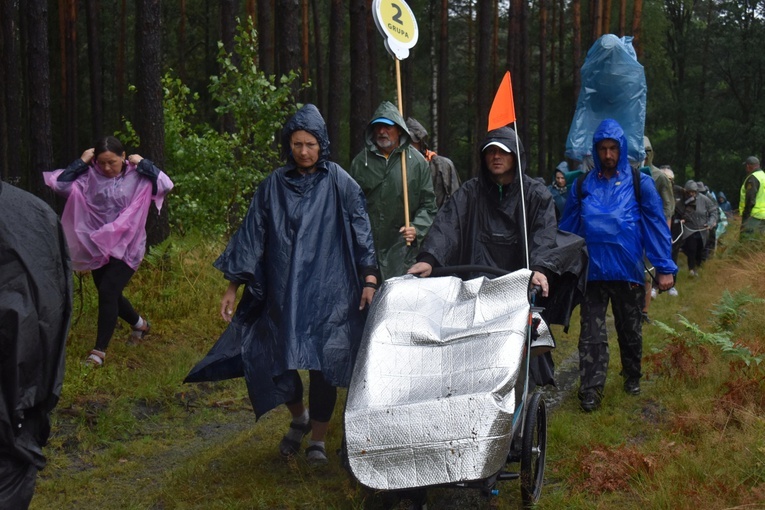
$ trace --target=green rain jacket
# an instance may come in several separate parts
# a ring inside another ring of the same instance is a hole
[[[386,159],[373,142],[373,129],[370,121],[365,134],[365,148],[353,160],[349,172],[361,187],[367,199],[367,205],[379,267],[384,279],[403,275],[415,263],[419,248],[434,219],[437,209],[429,165],[419,151],[410,146],[410,135],[405,122],[395,105],[385,100],[375,112],[372,119],[383,117],[391,120],[401,128],[400,145]],[[410,226],[416,227],[417,241],[408,247],[399,230],[404,224],[403,183],[401,169],[402,152],[406,158]]]

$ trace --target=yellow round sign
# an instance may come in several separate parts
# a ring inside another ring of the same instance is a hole
[[[416,44],[418,37],[418,26],[412,10],[404,0],[373,0],[373,16],[378,29],[385,39],[386,49],[396,58],[401,60],[407,58],[410,50]]]
[[[405,44],[416,42],[417,34],[417,23],[411,10],[407,4],[401,0],[385,0],[380,3],[380,16],[382,24],[386,32],[392,37],[398,41]]]

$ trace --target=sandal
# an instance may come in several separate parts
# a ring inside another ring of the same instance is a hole
[[[151,326],[148,320],[144,319],[145,325],[145,329],[141,329],[132,327],[131,337],[132,336],[134,340],[141,340],[150,333]]]
[[[322,445],[315,444],[306,448],[305,452],[306,454],[306,459],[309,465],[315,466],[319,466],[328,464],[328,460],[325,449]]]
[[[289,457],[299,452],[301,447],[301,441],[292,439],[287,435],[285,435],[280,442],[279,447],[279,451],[283,457]],[[301,439],[311,432],[312,426],[310,421],[305,424],[301,424],[293,422],[289,424],[290,429],[298,431],[302,433]]]
[[[106,353],[105,352],[94,349],[90,351],[88,356],[84,362],[85,365],[97,367],[101,367],[104,363]]]

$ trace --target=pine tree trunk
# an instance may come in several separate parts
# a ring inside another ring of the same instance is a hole
[[[300,5],[298,0],[276,0],[276,29],[275,33],[278,34],[278,75],[288,75],[291,71],[300,72],[301,65],[300,50],[300,39],[298,31],[299,23],[296,19],[296,14],[299,10]],[[300,86],[300,78],[292,82],[291,88],[293,96],[297,99]]]
[[[54,166],[53,158],[52,139],[51,102],[48,30],[48,2],[44,0],[25,0],[22,4],[26,12],[28,35],[26,43],[27,73],[26,79],[28,94],[29,135],[30,159],[30,187],[38,196],[45,197],[49,203],[53,203],[53,197],[44,185],[41,172],[52,170]]]
[[[220,5],[221,38],[224,50],[231,56],[232,64],[239,65],[239,59],[235,52],[235,39],[237,23],[238,5],[238,0],[221,0]],[[233,114],[229,113],[225,113],[221,119],[221,127],[224,133],[233,133],[236,131],[236,125]]]
[[[633,9],[632,32],[634,37],[633,44],[635,48],[638,59],[642,59],[643,54],[642,33],[641,22],[643,6],[643,0],[634,0]]]
[[[19,0],[3,0],[0,12],[2,27],[2,68],[3,78],[2,83],[4,107],[3,125],[0,140],[0,177],[17,186],[21,185],[23,176],[21,158],[23,145],[22,140],[21,79],[19,33]]]
[[[546,120],[547,72],[547,57],[546,44],[548,32],[548,0],[539,0],[539,88],[538,117],[537,121],[538,165],[537,171],[531,174],[544,176],[547,170],[546,157],[546,149],[547,142],[546,138],[547,130]]]
[[[349,138],[350,138],[350,160],[364,147],[364,132],[372,113],[369,106],[370,73],[368,44],[368,37],[366,27],[367,16],[370,16],[366,0],[350,0],[350,26],[352,30],[350,34],[350,53],[351,75]]]
[[[72,160],[81,153],[77,137],[78,130],[77,83],[78,68],[77,41],[77,0],[59,0],[59,19],[61,50],[61,95],[64,105],[64,116],[67,128],[64,132],[64,153],[66,160]]]
[[[318,0],[311,0],[311,4],[313,20],[314,50],[314,79],[316,95],[315,103],[323,115],[327,115],[325,88],[325,76],[323,40],[323,33]],[[338,37],[335,33],[330,31],[332,35],[330,38]]]
[[[333,161],[339,162],[341,157],[340,149],[341,117],[343,99],[348,93],[343,64],[343,58],[346,47],[344,43],[345,11],[343,0],[331,0],[330,23],[330,33],[334,34],[329,40],[329,74],[328,107],[327,112],[323,112],[326,116],[328,124],[328,133],[330,140],[330,148]]]
[[[273,7],[273,0],[257,0],[258,30],[258,53],[260,68],[267,76],[275,74],[274,26]]]
[[[104,125],[103,112],[103,82],[102,78],[103,72],[100,51],[99,24],[99,16],[98,3],[94,0],[87,0],[86,4],[86,8],[88,39],[88,58],[90,70],[91,130],[92,138],[95,139],[103,134]]]
[[[572,0],[571,4],[572,12],[572,23],[573,27],[572,42],[573,86],[573,106],[578,102],[578,96],[581,86],[581,57],[582,53],[581,48],[581,0]]]
[[[164,135],[163,92],[161,84],[161,37],[162,33],[160,0],[136,0],[136,82],[137,90],[136,99],[135,126],[141,141],[139,154],[153,161],[157,167],[164,169]],[[147,222],[147,245],[151,246],[162,242],[169,234],[169,223],[167,213],[167,203],[159,215],[153,204]]]
[[[438,144],[437,148],[443,155],[448,156],[450,148],[449,113],[449,55],[448,36],[449,32],[448,27],[448,14],[449,4],[448,0],[441,0],[440,25],[439,59],[438,68],[438,123],[432,127],[435,131],[437,125],[437,138]]]

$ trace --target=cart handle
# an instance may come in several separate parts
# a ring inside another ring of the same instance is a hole
[[[434,267],[431,272],[430,277],[449,276],[457,274],[458,275],[469,273],[486,273],[498,276],[503,276],[510,273],[509,271],[495,267],[482,265],[459,265],[455,266],[448,266]]]

